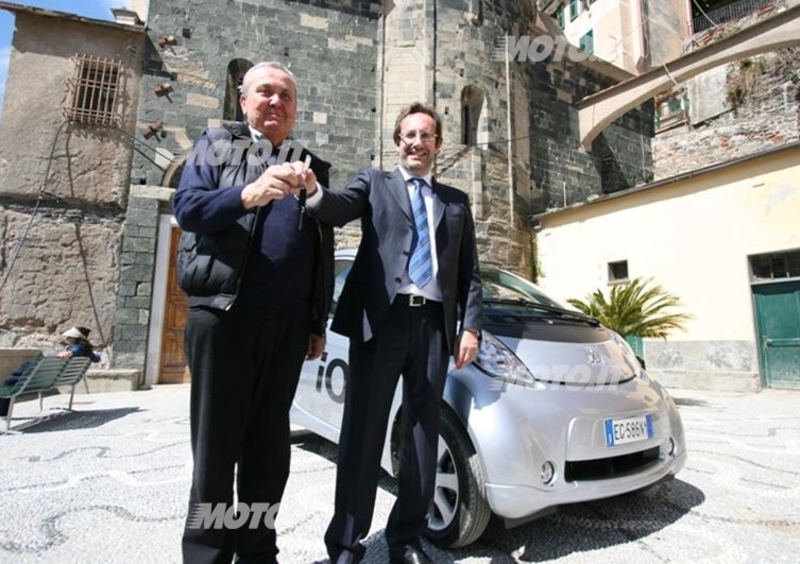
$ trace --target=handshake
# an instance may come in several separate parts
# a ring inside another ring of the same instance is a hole
[[[303,162],[284,163],[279,165],[270,166],[256,180],[245,187],[241,195],[241,200],[245,209],[264,206],[275,200],[280,200],[290,194],[298,198],[303,206],[307,196],[313,196],[317,189],[317,181],[316,176],[310,168],[311,157],[309,154]]]

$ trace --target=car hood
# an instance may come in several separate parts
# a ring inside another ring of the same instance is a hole
[[[572,340],[535,339],[492,333],[524,363],[537,381],[544,383],[554,383],[581,386],[590,386],[616,384],[631,379],[639,373],[640,368],[635,358],[627,354],[617,342],[612,338],[610,333],[602,328],[586,329],[589,333],[579,330],[574,333],[576,337],[585,337]],[[596,339],[602,334],[606,338]]]

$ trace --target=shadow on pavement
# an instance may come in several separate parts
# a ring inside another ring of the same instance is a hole
[[[100,410],[84,410],[78,411],[56,410],[43,416],[38,416],[32,423],[15,426],[14,430],[21,431],[25,434],[96,428],[140,410],[137,406],[116,409]]]
[[[450,552],[457,559],[469,556],[491,556],[501,552],[509,554],[509,559],[493,557],[492,562],[540,562],[554,560],[576,553],[591,551],[638,540],[658,532],[681,519],[686,514],[706,499],[702,491],[681,480],[673,480],[658,484],[637,492],[597,501],[563,506],[554,514],[531,522],[513,529],[506,530],[499,519],[493,519],[484,535],[475,544]],[[510,558],[511,553],[516,553],[516,560]]]
[[[503,564],[517,562],[540,562],[554,560],[576,553],[586,552],[638,540],[658,532],[676,522],[705,500],[705,493],[688,483],[675,479],[659,483],[639,491],[593,502],[579,503],[560,507],[556,513],[507,530],[500,519],[493,517],[486,531],[478,541],[464,548],[444,550],[426,543],[426,548],[437,562],[454,562],[471,557],[490,557],[493,564]],[[335,464],[337,445],[307,431],[297,431],[292,434],[293,443],[304,450],[322,456]],[[396,480],[383,472],[378,486],[396,496]],[[366,546],[384,542],[380,533],[364,540]],[[369,550],[364,563],[371,562]]]
[[[324,457],[335,465],[337,461],[337,445],[307,430],[300,430],[291,432],[291,440],[293,444],[306,451]],[[382,471],[379,478],[378,487],[395,496],[397,492],[397,484],[395,479],[386,472]]]

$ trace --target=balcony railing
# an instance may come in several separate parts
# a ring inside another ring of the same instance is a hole
[[[707,17],[703,15],[694,18],[693,23],[693,32],[696,33],[710,28],[716,25],[745,16],[762,8],[768,5],[777,3],[777,0],[741,0],[732,4],[707,12]]]

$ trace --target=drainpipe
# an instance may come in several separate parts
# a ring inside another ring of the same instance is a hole
[[[386,62],[386,21],[388,14],[387,9],[384,4],[379,31],[381,48],[379,54],[378,66],[376,79],[378,82],[378,88],[379,96],[377,97],[380,105],[377,109],[378,117],[378,126],[377,138],[378,152],[377,156],[378,162],[378,168],[384,169],[384,134],[383,130],[386,116],[384,115],[386,111],[386,74],[385,70]]]
[[[509,49],[505,48],[505,68],[507,107],[507,150],[508,168],[509,190],[509,199],[510,219],[511,225],[515,225],[514,218],[515,185],[514,176],[513,149],[512,113],[514,106],[512,98],[512,94],[510,68],[509,53]]]
[[[641,74],[647,70],[647,63],[645,55],[646,42],[642,6],[642,2],[647,0],[630,0],[630,7],[631,23],[633,28],[631,32],[634,45],[633,51],[636,55],[636,60],[633,62],[636,73]]]
[[[437,106],[437,102],[436,98],[437,92],[436,73],[437,55],[436,51],[437,47],[437,0],[430,0],[425,9],[427,31],[425,34],[425,40],[430,43],[426,45],[429,56],[430,79],[429,104],[435,107]]]

